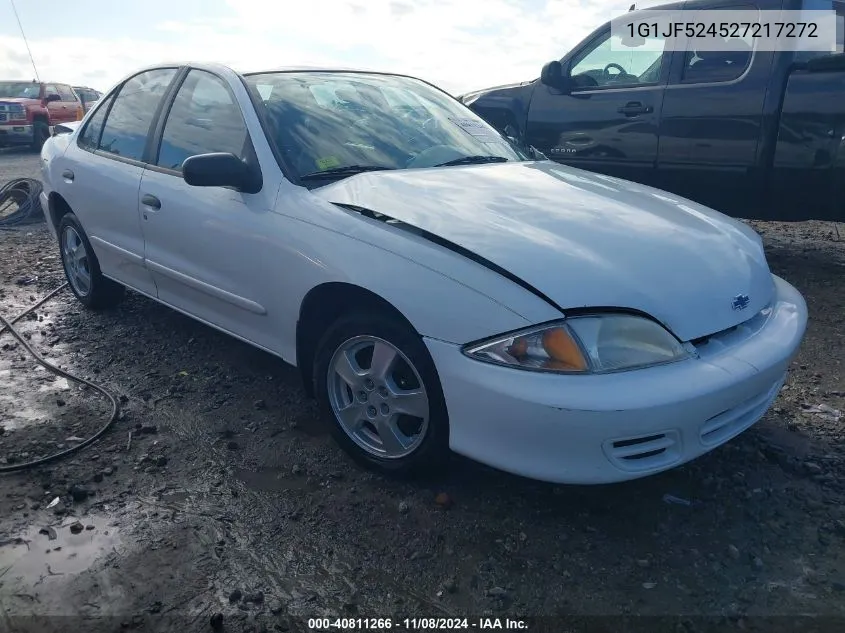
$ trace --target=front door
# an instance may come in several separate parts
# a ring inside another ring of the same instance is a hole
[[[61,109],[62,121],[56,122],[66,122],[75,121],[79,119],[81,104],[71,87],[68,85],[58,84],[57,86],[61,100]]]
[[[269,305],[276,298],[277,288],[268,290],[261,267],[274,265],[267,256],[273,249],[272,234],[282,217],[270,211],[277,192],[267,185],[258,194],[248,194],[224,187],[197,187],[188,185],[182,177],[182,163],[187,157],[214,152],[228,152],[251,161],[255,160],[250,138],[239,107],[226,82],[215,74],[193,68],[187,76],[176,95],[164,126],[158,155],[144,172],[139,190],[144,235],[146,264],[154,279],[161,300],[195,317],[265,347],[275,347],[276,333],[268,319]]]
[[[49,114],[50,126],[68,121],[67,114],[67,109],[62,102],[61,96],[57,84],[45,84],[44,91],[44,98],[49,100],[46,105]]]
[[[581,168],[650,184],[654,177],[658,146],[658,130],[665,84],[667,80],[670,53],[664,50],[665,39],[648,40],[647,44],[636,48],[623,46],[618,36],[612,36],[609,27],[562,62],[568,79],[568,89],[561,90],[537,83],[531,102],[525,139],[553,160]]]

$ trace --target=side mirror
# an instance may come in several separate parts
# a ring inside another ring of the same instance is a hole
[[[185,160],[182,166],[183,178],[187,184],[200,187],[230,187],[246,193],[257,193],[261,188],[262,183],[260,174],[241,159],[230,153],[210,153],[192,156]]]
[[[48,94],[44,100],[48,103],[57,101],[61,101],[61,96],[57,94]]]
[[[541,72],[540,81],[545,85],[561,90],[565,90],[567,87],[567,82],[564,76],[562,64],[559,61],[555,60],[544,65]]]

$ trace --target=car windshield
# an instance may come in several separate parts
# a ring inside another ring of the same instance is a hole
[[[29,82],[0,81],[0,98],[38,98],[40,93],[40,84]]]
[[[245,76],[247,83],[265,109],[270,128],[269,135],[286,164],[293,168],[300,178],[317,180],[372,170],[436,167],[446,164],[469,164],[527,160],[526,156],[493,128],[450,96],[421,81],[405,77],[346,72],[277,72]]]

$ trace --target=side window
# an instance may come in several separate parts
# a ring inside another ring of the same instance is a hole
[[[832,10],[836,12],[836,48],[835,53],[841,53],[845,52],[845,0],[804,0],[802,10]],[[805,62],[817,57],[826,56],[831,53],[819,51],[796,51],[794,54],[794,60],[798,62]]]
[[[46,84],[45,88],[44,97],[48,97],[53,94],[61,96],[60,95],[58,88],[55,84]]]
[[[79,101],[70,86],[64,85],[58,85],[59,94],[63,102],[74,102]]]
[[[684,63],[680,83],[706,83],[734,81],[744,74],[751,62],[753,47],[753,39],[750,35],[745,37],[724,38],[725,45],[722,50],[706,50],[698,51],[690,48],[685,52]],[[749,5],[721,6],[720,11],[734,10],[739,11],[754,11],[756,7]],[[690,45],[695,45],[695,38],[689,38]],[[696,22],[695,14],[690,21]]]
[[[119,91],[104,126],[98,148],[102,151],[135,160],[141,160],[152,120],[161,99],[178,70],[170,68],[152,70],[137,75],[126,81]]]
[[[179,171],[185,159],[195,155],[216,152],[232,153],[242,158],[248,138],[246,126],[239,107],[221,79],[210,73],[198,70],[191,70],[177,94],[165,124],[157,164],[162,167]]]
[[[661,38],[649,39],[647,46],[633,47],[624,46],[621,38],[613,35],[608,31],[594,46],[581,53],[573,59],[570,73],[573,89],[610,88],[652,85],[659,82],[662,68],[669,55],[665,49],[665,39]]]
[[[86,124],[79,137],[78,142],[78,146],[84,149],[93,151],[97,148],[103,128],[103,124],[110,104],[114,98],[113,96],[102,102],[102,103]]]

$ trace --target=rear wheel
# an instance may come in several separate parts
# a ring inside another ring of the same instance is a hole
[[[85,233],[74,213],[68,213],[62,217],[58,228],[59,244],[62,263],[69,286],[76,297],[86,306],[93,309],[99,309],[111,307],[119,303],[124,296],[125,287],[103,276],[97,259]]]
[[[32,148],[36,151],[40,151],[49,136],[49,126],[44,120],[36,120],[33,125],[33,133]]]
[[[419,336],[397,318],[384,314],[362,314],[343,316],[329,328],[318,347],[314,365],[315,390],[325,418],[335,439],[358,463],[383,472],[400,475],[410,475],[432,472],[443,466],[448,456],[448,418],[441,386],[433,361]]]

